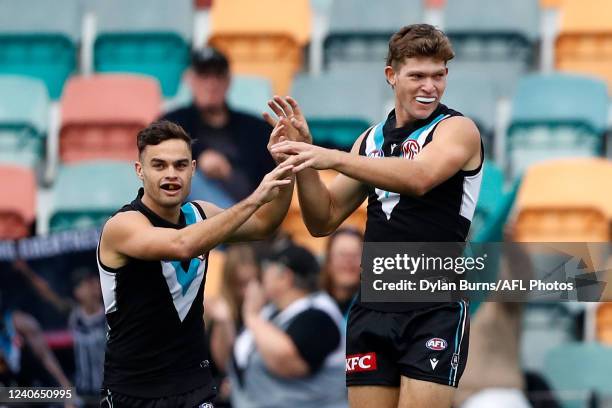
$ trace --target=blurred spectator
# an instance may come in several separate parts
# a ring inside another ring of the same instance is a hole
[[[25,262],[18,260],[15,264],[15,269],[25,276],[40,296],[59,311],[68,315],[68,323],[73,339],[74,354],[76,371],[75,382],[77,393],[86,406],[98,406],[103,373],[104,358],[106,339],[106,322],[99,279],[96,273],[88,268],[77,268],[72,272],[73,294],[75,301],[60,297],[50,286],[48,282],[31,270]]]
[[[214,364],[212,371],[218,385],[218,394],[214,405],[220,407],[229,406],[230,388],[229,380],[226,376],[226,367],[234,342],[237,333],[241,331],[243,326],[241,310],[248,283],[253,280],[257,279],[260,273],[254,250],[247,244],[230,245],[226,252],[226,257],[223,270],[221,296],[205,301],[205,312],[208,321],[207,326],[211,354]]]
[[[33,316],[17,310],[8,309],[3,310],[0,322],[0,378],[8,382],[16,381],[19,386],[32,386],[37,385],[73,387],[46,342],[39,324]],[[45,373],[22,373],[22,363],[29,352],[39,361],[55,383],[46,383]],[[43,384],[36,383],[41,380]]]
[[[197,161],[198,170],[193,178],[190,199],[205,199],[225,208],[230,206],[233,202],[243,199],[255,189],[265,174],[272,170],[275,166],[266,146],[272,129],[266,122],[254,116],[232,110],[227,104],[226,97],[231,81],[228,61],[224,55],[212,48],[204,48],[193,53],[191,67],[185,75],[192,91],[194,100],[190,106],[167,113],[164,118],[180,125],[194,138],[193,156]]]
[[[360,267],[362,250],[363,236],[358,230],[351,228],[342,228],[333,233],[327,244],[325,263],[322,269],[321,276],[321,286],[337,303],[343,315],[346,318],[354,297],[359,288],[361,271]]]
[[[344,374],[345,365],[342,317],[334,301],[326,293],[316,292],[319,267],[313,255],[304,248],[290,245],[271,254],[264,264],[262,282],[251,281],[246,292],[242,310],[245,329],[237,338],[234,346],[230,368],[230,377],[232,381],[232,405],[239,408],[270,407],[314,408],[347,407],[347,401]],[[264,307],[267,298],[271,303]]]
[[[455,397],[454,406],[462,408],[486,408],[490,407],[509,408],[527,408],[536,407],[528,400],[526,379],[520,364],[520,349],[521,329],[524,304],[520,302],[506,302],[497,300],[482,302],[471,321],[470,350],[467,365]],[[529,255],[521,246],[513,243],[513,223],[509,223],[505,230],[505,244],[500,270],[499,279],[506,280],[518,279],[523,281],[528,280],[533,276],[533,269]],[[555,400],[550,400],[537,407],[557,407]]]
[[[78,269],[73,272],[74,286],[73,295],[77,302],[69,316],[69,327],[72,333],[74,342],[74,351],[76,372],[75,377],[77,392],[81,398],[89,404],[99,406],[99,395],[102,384],[105,348],[106,342],[106,322],[99,277],[87,269]]]

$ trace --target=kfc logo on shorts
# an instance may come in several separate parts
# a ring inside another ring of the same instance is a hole
[[[431,350],[437,351],[441,351],[446,349],[447,348],[447,344],[446,340],[439,338],[432,338],[426,342],[426,347]]]
[[[376,353],[372,352],[371,353],[363,354],[350,355],[346,357],[346,373],[373,371],[377,369]]]
[[[412,160],[420,151],[421,147],[417,141],[412,139],[409,139],[402,144],[401,149],[401,156]]]

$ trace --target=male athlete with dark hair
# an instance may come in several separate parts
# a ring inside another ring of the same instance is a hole
[[[287,117],[293,125],[284,130],[300,137],[304,142],[284,141],[272,147],[272,153],[294,155],[286,161],[295,165],[300,205],[305,223],[314,236],[330,235],[367,197],[368,203],[365,242],[461,242],[466,240],[478,197],[482,175],[483,151],[479,133],[473,121],[440,103],[447,83],[447,62],[455,56],[450,43],[444,33],[430,25],[418,24],[404,27],[391,37],[384,74],[394,91],[395,107],[385,121],[369,129],[357,139],[350,153],[314,146],[305,120],[295,100],[276,97],[270,105],[278,115]],[[469,325],[466,302],[442,303],[366,303],[359,301],[351,309],[348,322],[347,345],[347,381],[350,405],[354,408],[450,407],[454,391],[464,369],[467,356]],[[340,173],[328,188],[321,182],[317,170],[334,169]],[[277,122],[267,115],[268,122],[273,125]]]
[[[265,176],[256,190],[244,200],[224,211],[205,201],[183,202],[189,194],[191,178],[195,169],[191,151],[191,137],[179,126],[166,120],[152,124],[139,132],[137,139],[139,158],[135,165],[136,174],[144,183],[135,200],[120,209],[103,227],[98,250],[98,264],[109,331],[106,350],[102,402],[102,407],[211,407],[215,392],[209,370],[209,357],[206,350],[203,317],[203,294],[209,250],[223,242],[263,239],[278,227],[288,210],[293,188],[292,165],[281,165]],[[272,142],[282,127],[281,123],[271,134]]]

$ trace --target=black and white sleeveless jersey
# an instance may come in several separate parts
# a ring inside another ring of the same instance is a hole
[[[209,367],[209,358],[206,344],[203,317],[203,291],[206,275],[208,254],[186,261],[148,261],[130,258],[127,264],[115,270],[102,264],[98,247],[98,264],[108,327],[103,386],[117,393],[143,398],[156,398],[183,393],[210,385],[210,393],[213,394],[213,385]],[[156,227],[179,229],[206,219],[204,212],[198,204],[192,202],[182,205],[179,224],[173,224],[161,218],[141,202],[143,191],[141,188],[136,199],[117,212],[139,211]]]
[[[469,171],[460,170],[447,180],[420,197],[388,192],[369,185],[368,192],[367,218],[364,242],[462,242],[466,240],[478,198],[482,177],[484,154],[481,147],[481,163],[475,170]],[[391,111],[386,121],[382,122],[370,129],[361,144],[359,154],[369,157],[400,157],[410,160],[417,156],[424,147],[433,140],[435,130],[438,124],[445,119],[463,115],[441,104],[427,119],[418,120],[400,128],[396,128],[395,110]],[[363,305],[373,309],[384,311],[404,311],[427,306],[421,303],[368,303]]]

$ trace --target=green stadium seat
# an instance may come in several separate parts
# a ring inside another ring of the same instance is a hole
[[[581,408],[586,406],[585,402],[592,392],[601,397],[610,397],[612,393],[612,377],[609,373],[612,362],[612,347],[606,346],[594,342],[590,343],[571,343],[560,346],[548,352],[545,361],[544,372],[561,401],[564,408]]]
[[[75,71],[77,60],[77,47],[80,40],[80,25],[81,13],[80,0],[64,0],[57,2],[42,0],[0,0],[0,59],[0,74],[12,74],[32,76],[43,80],[47,87],[50,96],[55,100],[60,97],[65,80]]]
[[[487,0],[455,0],[447,2],[444,12],[445,31],[450,37],[459,59],[473,59],[510,61],[519,59],[528,65],[533,57],[533,48],[539,32],[539,9],[537,0],[520,0],[509,2],[502,13],[495,3]]]
[[[273,97],[272,85],[269,79],[262,77],[246,75],[232,75],[230,87],[227,96],[227,101],[230,107],[235,110],[252,114],[261,118],[261,113],[267,108],[267,101]],[[166,111],[188,106],[192,103],[193,96],[190,88],[186,81],[182,81],[175,97],[166,102]]]
[[[546,357],[549,351],[565,344],[570,344],[577,340],[578,331],[578,323],[574,312],[561,303],[526,303],[524,307],[522,323],[521,350],[521,364],[527,371],[542,372],[546,364]]]
[[[501,242],[503,239],[503,230],[512,207],[520,184],[520,180],[516,180],[509,188],[504,188],[504,175],[501,169],[488,161],[485,161],[483,173],[483,177],[478,202],[470,230],[470,236],[469,241],[481,243],[488,242]]]
[[[456,109],[474,121],[479,129],[483,140],[487,156],[491,156],[493,151],[493,135],[496,117],[497,101],[500,96],[495,84],[490,81],[483,81],[483,76],[476,72],[467,72],[460,70],[456,70],[451,66],[447,80],[447,86],[444,94],[442,98],[442,103],[453,109]]]
[[[551,75],[530,75],[520,81],[513,101],[511,121],[508,133],[508,142],[507,146],[512,174],[518,174],[531,164],[551,158],[570,157],[586,157],[602,155],[604,146],[604,134],[607,126],[608,104],[608,94],[605,82],[592,78],[575,75],[553,74]]]
[[[36,167],[41,161],[44,155],[49,111],[49,99],[46,86],[42,80],[30,77],[6,75],[0,75],[0,162],[17,164],[28,167]]]
[[[138,73],[153,76],[159,80],[164,96],[170,97],[176,94],[184,69],[189,65],[190,42],[193,24],[193,0],[172,1],[168,0],[133,0],[129,1],[117,0],[94,0],[92,6],[97,18],[97,33],[94,45],[94,71],[99,72],[125,72]]]
[[[352,70],[344,73],[336,72],[328,72],[318,76],[299,76],[295,79],[291,94],[299,103],[307,119],[316,144],[334,146],[345,149],[350,148],[359,135],[371,125],[384,119],[383,112],[385,97],[385,90],[390,94],[385,83],[381,67],[375,71],[366,71]]]
[[[247,112],[255,115],[261,118],[261,113],[267,108],[267,101],[271,99],[273,95],[272,84],[269,79],[262,77],[243,75],[232,76],[231,85],[228,94],[228,102],[231,107],[237,110]]]
[[[52,232],[70,229],[76,229],[97,227],[103,224],[105,220],[124,204],[132,200],[141,184],[136,176],[132,163],[117,161],[92,161],[60,167],[55,185],[53,189],[53,201],[49,228]]]
[[[351,67],[375,66],[382,70],[388,49],[388,43],[390,36],[401,27],[410,24],[422,22],[424,9],[422,0],[389,0],[383,1],[355,0],[334,0],[331,6],[329,25],[329,32],[324,42],[324,57],[326,66],[331,70],[345,71]]]

